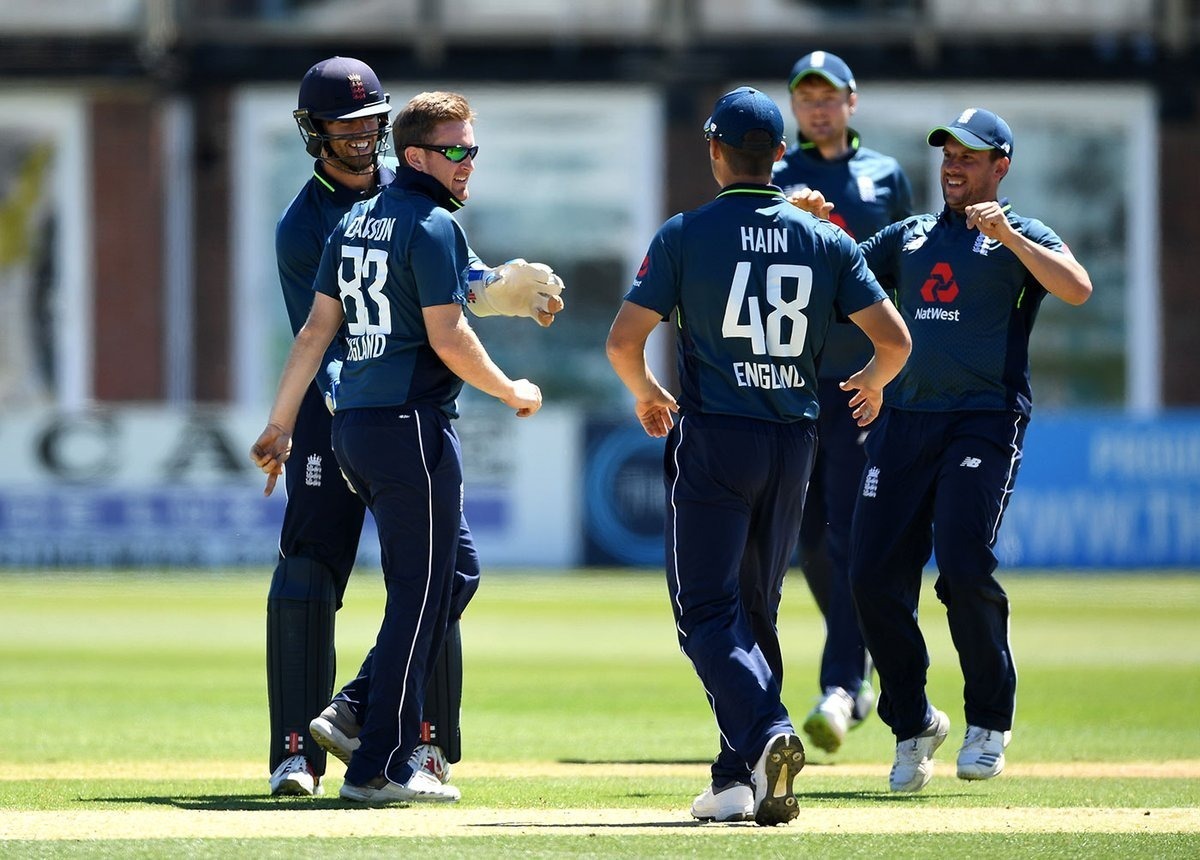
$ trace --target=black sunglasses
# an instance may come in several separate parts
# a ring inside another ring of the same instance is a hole
[[[406,145],[440,153],[452,163],[461,163],[469,157],[473,159],[478,155],[479,146],[451,145],[431,145],[416,143],[410,143]]]

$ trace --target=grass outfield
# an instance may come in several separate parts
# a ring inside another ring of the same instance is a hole
[[[269,798],[266,793],[266,709],[263,665],[264,607],[269,570],[243,574],[0,574],[0,735],[9,741],[0,764],[0,857],[265,857],[388,856],[410,849],[442,856],[472,851],[488,856],[1191,857],[1200,855],[1200,576],[1005,576],[1013,603],[1012,636],[1020,677],[1017,722],[1004,776],[981,784],[954,779],[954,755],[962,729],[961,680],[941,608],[928,585],[921,606],[931,654],[930,695],[954,723],[931,785],[920,794],[895,796],[886,791],[893,739],[875,717],[854,732],[835,757],[813,749],[796,785],[802,816],[787,828],[694,824],[687,815],[691,799],[706,783],[716,730],[694,673],[676,646],[661,573],[582,572],[563,575],[492,572],[465,617],[464,759],[453,772],[464,799],[454,807],[361,809],[336,798],[343,767],[332,759],[325,798]],[[788,672],[785,697],[798,723],[814,699],[822,623],[799,575],[794,575],[784,600],[781,629]],[[383,601],[379,576],[357,575],[338,619],[339,681],[351,673],[374,637]]]

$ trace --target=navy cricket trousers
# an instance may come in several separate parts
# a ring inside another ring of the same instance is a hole
[[[292,450],[284,476],[287,499],[280,536],[280,555],[286,558],[309,558],[327,567],[334,575],[337,603],[340,608],[358,549],[366,509],[362,500],[350,490],[342,476],[331,443],[331,416],[315,383],[309,386],[299,409],[292,437]]]
[[[839,388],[837,379],[819,379],[820,407],[818,449],[800,533],[800,560],[805,578],[825,621],[826,633],[819,673],[819,688],[840,687],[856,698],[868,671],[867,651],[855,612],[849,578],[849,554],[852,518],[860,481],[866,460],[863,445],[868,429],[858,427],[848,403],[851,395]]]
[[[413,772],[408,761],[419,740],[426,685],[446,633],[451,607],[451,595],[461,520],[462,464],[458,440],[448,418],[438,409],[424,404],[341,411],[333,419],[334,449],[344,471],[375,518],[380,540],[386,604],[370,667],[370,697],[362,717],[361,747],[354,752],[346,774],[347,782],[360,785],[383,773],[393,782],[406,783]]]
[[[868,462],[863,476],[852,525],[851,586],[861,626],[880,679],[879,715],[900,741],[917,735],[928,723],[932,713],[925,691],[929,655],[917,619],[922,570],[933,551],[939,574],[935,591],[946,608],[949,627],[963,676],[965,716],[968,724],[995,730],[1010,730],[1015,706],[1016,673],[1008,638],[1009,602],[994,573],[998,563],[993,549],[1019,467],[1027,417],[1005,411],[920,412],[885,408],[866,444]]]
[[[666,566],[668,589],[681,649],[692,662],[706,693],[720,732],[720,752],[711,769],[714,784],[732,781],[745,782],[767,741],[777,733],[795,731],[781,699],[783,668],[776,624],[783,582],[796,542],[814,456],[816,432],[812,421],[784,424],[726,415],[688,414],[669,433],[664,455],[666,499]]]

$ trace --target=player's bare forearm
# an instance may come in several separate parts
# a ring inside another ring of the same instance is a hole
[[[1040,284],[1051,294],[1072,305],[1079,305],[1087,301],[1093,291],[1090,277],[1082,265],[1067,251],[1055,251],[1032,241],[1014,229],[1008,221],[1003,208],[998,201],[987,201],[966,206],[967,228],[978,228],[984,235],[1001,243],[1013,252]]]
[[[654,376],[645,359],[645,345],[650,333],[659,320],[657,313],[626,301],[615,319],[606,342],[606,354],[615,372],[636,400],[635,413],[648,435],[655,437],[665,436],[673,424],[672,412],[678,412],[678,405],[672,395],[664,389]]]
[[[611,335],[607,347],[608,358],[619,378],[635,398],[635,414],[647,434],[653,437],[664,437],[673,425],[673,413],[678,412],[678,405],[673,396],[660,385],[645,360],[644,343],[613,341]]]
[[[875,420],[882,408],[883,389],[902,369],[911,351],[911,338],[903,320],[894,306],[885,299],[849,316],[873,342],[875,354],[865,367],[840,384],[841,390],[853,392],[849,404],[858,426],[865,426]]]
[[[340,302],[318,292],[307,320],[298,333],[287,358],[267,424],[251,448],[250,457],[268,477],[264,493],[270,495],[291,451],[291,435],[302,400],[320,365],[325,352],[343,320]]]
[[[493,361],[467,321],[462,306],[454,304],[423,308],[430,345],[450,371],[466,383],[516,409],[519,417],[529,417],[541,407],[541,394],[537,386],[527,380],[511,380]]]
[[[1009,246],[1039,283],[1051,294],[1071,305],[1080,305],[1089,299],[1093,291],[1090,277],[1082,265],[1069,254],[1055,251],[1033,242],[1020,234]]]
[[[274,403],[268,421],[291,434],[300,405],[307,390],[318,370],[325,352],[344,320],[340,302],[322,293],[316,293],[309,317],[296,336],[282,372]]]

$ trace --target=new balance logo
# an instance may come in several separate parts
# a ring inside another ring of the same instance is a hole
[[[306,465],[305,476],[305,484],[308,486],[317,487],[321,486],[322,480],[322,459],[320,455],[314,454],[308,457]]]
[[[980,458],[972,457],[967,456],[960,464],[960,467],[975,469],[979,467],[982,462]]]
[[[876,498],[880,471],[878,467],[871,467],[867,472],[864,481],[862,495],[865,498]]]

